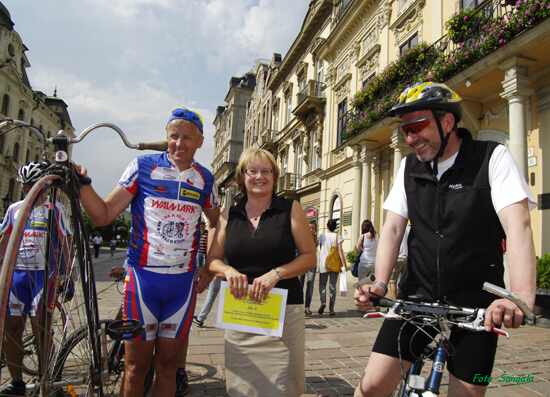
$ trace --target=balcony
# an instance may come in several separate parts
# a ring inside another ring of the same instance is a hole
[[[313,113],[319,114],[323,112],[326,100],[323,96],[323,92],[324,84],[315,80],[309,80],[307,85],[298,95],[298,104],[292,113],[305,123],[308,117]]]
[[[266,127],[262,130],[260,138],[260,148],[265,149],[271,152],[271,153],[275,153],[276,149],[276,133],[271,129]]]
[[[301,175],[291,173],[287,173],[279,178],[278,192],[291,191],[295,191],[301,189]]]
[[[461,75],[477,79],[487,75],[498,68],[499,63],[508,57],[527,52],[544,43],[540,50],[545,53],[550,45],[548,0],[541,1],[535,5],[535,1],[518,4],[514,1],[506,0],[490,0],[474,11],[467,9],[447,21],[448,34],[433,44],[422,43],[410,49],[393,62],[381,73],[369,79],[362,90],[357,93],[352,100],[353,106],[349,113],[347,127],[342,135],[342,139],[348,139],[364,131],[386,117],[388,110],[396,103],[400,93],[404,87],[422,81],[447,82],[452,85]],[[483,58],[483,68],[474,67],[470,73],[468,69]]]
[[[335,14],[332,24],[332,28],[338,24],[345,14],[353,0],[341,0],[337,6],[336,5]]]

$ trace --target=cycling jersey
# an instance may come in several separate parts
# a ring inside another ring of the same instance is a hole
[[[54,209],[54,216],[56,220],[54,223],[54,229],[50,234],[50,242],[46,239],[48,219],[51,205],[48,198],[45,202],[34,207],[32,212],[29,216],[23,236],[16,263],[15,269],[30,270],[43,270],[45,262],[46,243],[51,244],[50,249],[50,264],[58,264],[64,239],[63,237],[71,235],[68,215],[64,206],[57,202]],[[11,234],[20,209],[23,202],[22,200],[11,205],[7,211],[0,229],[0,233]]]
[[[183,273],[196,269],[196,255],[200,238],[201,209],[211,209],[218,206],[217,189],[213,176],[210,171],[193,160],[191,167],[181,172],[168,156],[168,151],[161,154],[146,155],[136,158],[126,169],[119,182],[119,186],[135,196],[132,202],[132,231],[130,247],[127,254],[129,266],[138,266],[157,273]]]

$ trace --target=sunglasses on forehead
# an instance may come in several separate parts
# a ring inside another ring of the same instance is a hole
[[[430,119],[434,118],[434,116],[430,116],[422,119],[412,121],[408,123],[402,125],[401,128],[402,132],[407,136],[410,134],[417,134],[427,127],[430,123]]]
[[[171,114],[174,116],[182,118],[190,119],[190,121],[198,121],[202,124],[203,124],[202,117],[197,113],[188,109],[182,108],[174,108]]]

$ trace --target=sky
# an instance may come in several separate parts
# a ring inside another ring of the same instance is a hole
[[[201,113],[204,124],[204,143],[194,156],[198,162],[211,169],[214,147],[214,120],[216,108],[224,105],[231,76],[241,76],[251,70],[257,58],[271,59],[274,52],[284,56],[299,33],[309,5],[309,0],[0,0],[10,13],[15,29],[28,49],[26,54],[31,66],[27,71],[32,88],[52,96],[57,86],[57,95],[67,103],[72,123],[78,133],[90,125],[101,122],[111,122],[123,130],[131,143],[164,140],[167,121],[173,108],[183,106]],[[101,197],[106,197],[132,159],[143,153],[126,148],[114,131],[103,128],[93,132],[73,148],[73,159],[87,168],[95,189]]]

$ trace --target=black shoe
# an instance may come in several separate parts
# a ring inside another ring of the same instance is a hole
[[[184,396],[189,393],[190,389],[189,388],[188,379],[187,375],[185,371],[178,371],[176,375],[176,386],[175,397],[179,397]]]
[[[26,387],[24,382],[15,383],[12,381],[5,389],[0,392],[0,397],[17,396],[25,396],[26,394]]]
[[[192,321],[199,327],[202,327],[204,322],[205,321],[200,321],[197,316],[194,316]]]

